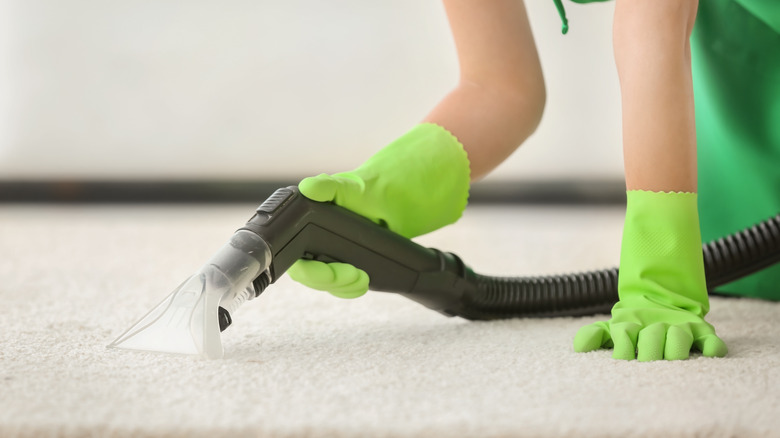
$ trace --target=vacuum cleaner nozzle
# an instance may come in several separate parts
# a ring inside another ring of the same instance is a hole
[[[195,274],[185,281],[157,306],[107,347],[178,354],[197,355],[212,359],[222,357],[223,353],[220,332],[230,324],[231,314],[245,301],[255,297],[257,291],[251,283],[266,270],[271,260],[271,254],[267,244],[256,234],[246,230],[240,230],[234,234],[230,241]]]

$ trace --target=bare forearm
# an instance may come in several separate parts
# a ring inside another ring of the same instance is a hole
[[[469,156],[472,180],[478,180],[509,156],[536,128],[540,120],[545,100],[544,83],[538,56],[523,2],[516,0],[444,0],[445,6],[458,53],[461,79],[458,84],[427,116],[424,121],[441,125],[458,137]]]
[[[616,5],[614,31],[614,50],[620,80],[622,99],[624,157],[627,189],[696,192],[696,143],[689,40],[697,5],[696,0],[618,0]]]
[[[472,181],[479,180],[503,161],[534,132],[540,120],[543,102],[532,98],[524,101],[522,96],[512,97],[502,96],[499,91],[487,88],[477,83],[463,82],[450,92],[426,117],[424,121],[439,124],[454,134],[464,146],[469,157]]]

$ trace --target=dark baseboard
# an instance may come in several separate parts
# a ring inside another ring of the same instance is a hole
[[[298,179],[267,181],[110,181],[74,180],[42,181],[0,181],[0,202],[5,203],[212,203],[261,202],[278,188],[296,184]],[[625,190],[623,181],[613,180],[574,180],[562,181],[481,182],[473,185],[470,194],[470,203],[477,204],[487,203],[570,204],[593,204],[616,205],[625,203]]]
[[[470,192],[470,203],[515,203],[538,204],[581,204],[624,205],[626,200],[625,189],[625,183],[621,180],[559,180],[555,181],[515,181],[481,182],[473,185]]]

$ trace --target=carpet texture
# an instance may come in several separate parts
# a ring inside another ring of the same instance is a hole
[[[780,436],[780,304],[744,299],[713,298],[709,320],[731,349],[727,358],[645,363],[614,361],[607,350],[578,355],[572,351],[572,339],[578,328],[601,317],[470,322],[445,317],[398,296],[376,292],[349,302],[307,289],[284,278],[236,312],[233,325],[222,334],[227,356],[219,361],[108,349],[109,344],[211,256],[251,214],[253,205],[151,206],[93,206],[1,205],[0,210],[0,299],[0,437],[195,437],[218,436],[245,437],[565,437],[733,437]],[[457,253],[479,273],[517,275],[550,274],[615,266],[617,261],[623,212],[618,208],[512,207],[470,207],[460,223],[417,240],[424,244]]]

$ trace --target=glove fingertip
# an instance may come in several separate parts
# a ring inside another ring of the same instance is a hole
[[[351,283],[327,291],[333,296],[344,299],[353,299],[358,298],[366,294],[369,289],[369,278],[366,272],[357,268],[353,268],[357,273],[357,278]]]
[[[328,292],[335,297],[343,299],[353,299],[361,297],[367,293],[368,289],[357,286],[353,288],[342,288],[338,290],[329,290]]]
[[[664,358],[667,360],[684,360],[690,358],[690,351],[693,345],[694,339],[689,326],[685,324],[681,324],[679,325],[673,325],[668,329],[664,354]]]
[[[707,337],[702,341],[700,348],[704,357],[725,357],[728,353],[728,348],[724,341],[714,334]]]
[[[610,330],[613,342],[613,358],[620,360],[632,360],[636,359],[636,355],[638,335],[641,328],[641,325],[631,322],[625,322],[621,323],[614,323],[610,324]]]
[[[580,353],[592,351],[600,349],[603,345],[606,339],[609,340],[609,334],[606,329],[598,325],[592,324],[583,327],[579,329],[574,338],[573,347],[574,345],[574,351]]]
[[[288,268],[286,272],[291,279],[299,283],[305,284],[312,281],[311,276],[312,271],[316,269],[316,264],[321,262],[299,259]]]
[[[655,323],[646,327],[640,331],[637,340],[637,360],[641,362],[646,362],[662,360],[664,356],[666,332],[667,328],[665,323]]]
[[[316,176],[305,178],[299,182],[298,187],[299,191],[306,197],[312,200],[320,202],[326,202],[334,200],[337,192],[339,183],[330,175],[324,173]]]

